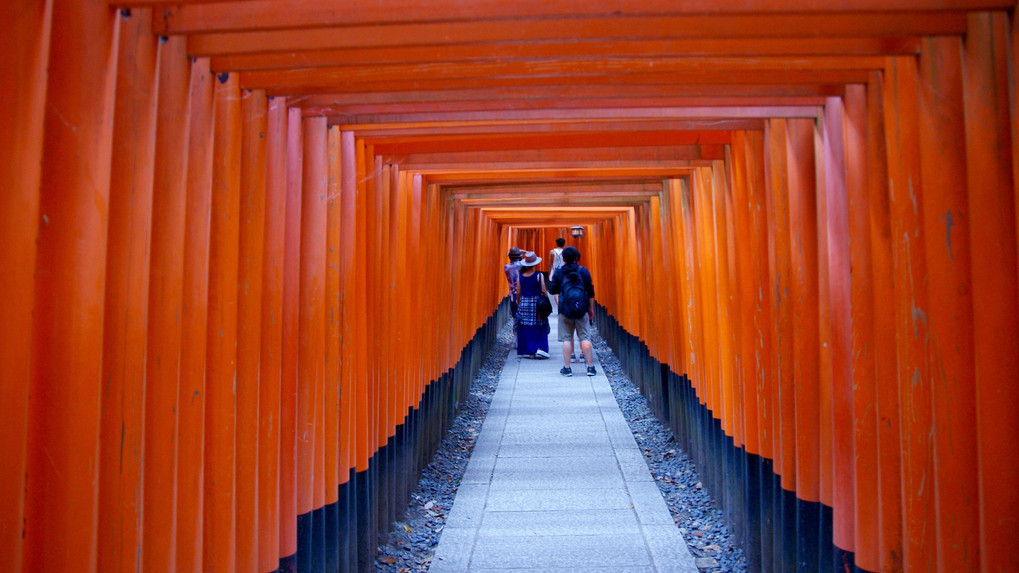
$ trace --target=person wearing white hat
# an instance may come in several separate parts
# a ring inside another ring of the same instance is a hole
[[[550,330],[547,318],[542,316],[538,313],[538,302],[543,297],[547,298],[547,290],[544,283],[543,273],[537,272],[537,265],[543,260],[532,251],[526,251],[523,256],[515,290],[519,296],[519,302],[517,314],[517,356],[528,356],[532,358],[544,359],[549,357],[548,335]]]

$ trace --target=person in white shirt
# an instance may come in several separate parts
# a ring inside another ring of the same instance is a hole
[[[550,250],[549,256],[550,266],[549,278],[550,282],[558,269],[564,265],[562,254],[565,241],[562,237],[558,237],[555,241],[557,246]]]
[[[556,247],[550,250],[549,256],[550,264],[549,281],[552,281],[556,273],[565,263],[562,255],[565,243],[565,239],[561,237],[555,238]],[[581,357],[579,354],[571,360],[575,362],[583,362]],[[557,296],[552,298],[558,305],[558,298]]]

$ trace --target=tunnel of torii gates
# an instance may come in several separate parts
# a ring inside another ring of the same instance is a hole
[[[1019,511],[1019,316],[1016,225],[1017,33],[1012,0],[662,0],[583,2],[556,0],[316,1],[308,0],[7,0],[0,5],[0,405],[0,552],[6,571],[370,571],[375,545],[401,511],[509,310],[502,267],[511,244],[545,254],[559,235],[580,248],[596,284],[597,324],[660,419],[692,456],[754,571],[1019,571],[1016,534]]]

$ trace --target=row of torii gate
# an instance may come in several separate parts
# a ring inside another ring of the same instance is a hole
[[[544,252],[573,225],[585,228],[579,243],[598,288],[599,323],[655,409],[695,457],[755,571],[1018,571],[1019,554],[1013,547],[1019,502],[1019,267],[1017,263],[1017,25],[1011,0],[530,1],[124,0],[7,0],[0,8],[0,287],[0,445],[0,553],[12,571],[199,571],[370,570],[375,540],[399,512],[507,311],[501,266],[509,244]]]

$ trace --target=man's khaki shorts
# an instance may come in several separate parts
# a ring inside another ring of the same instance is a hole
[[[558,316],[558,342],[572,341],[575,332],[580,341],[589,340],[589,316],[586,312],[581,319],[571,319],[560,313]]]

